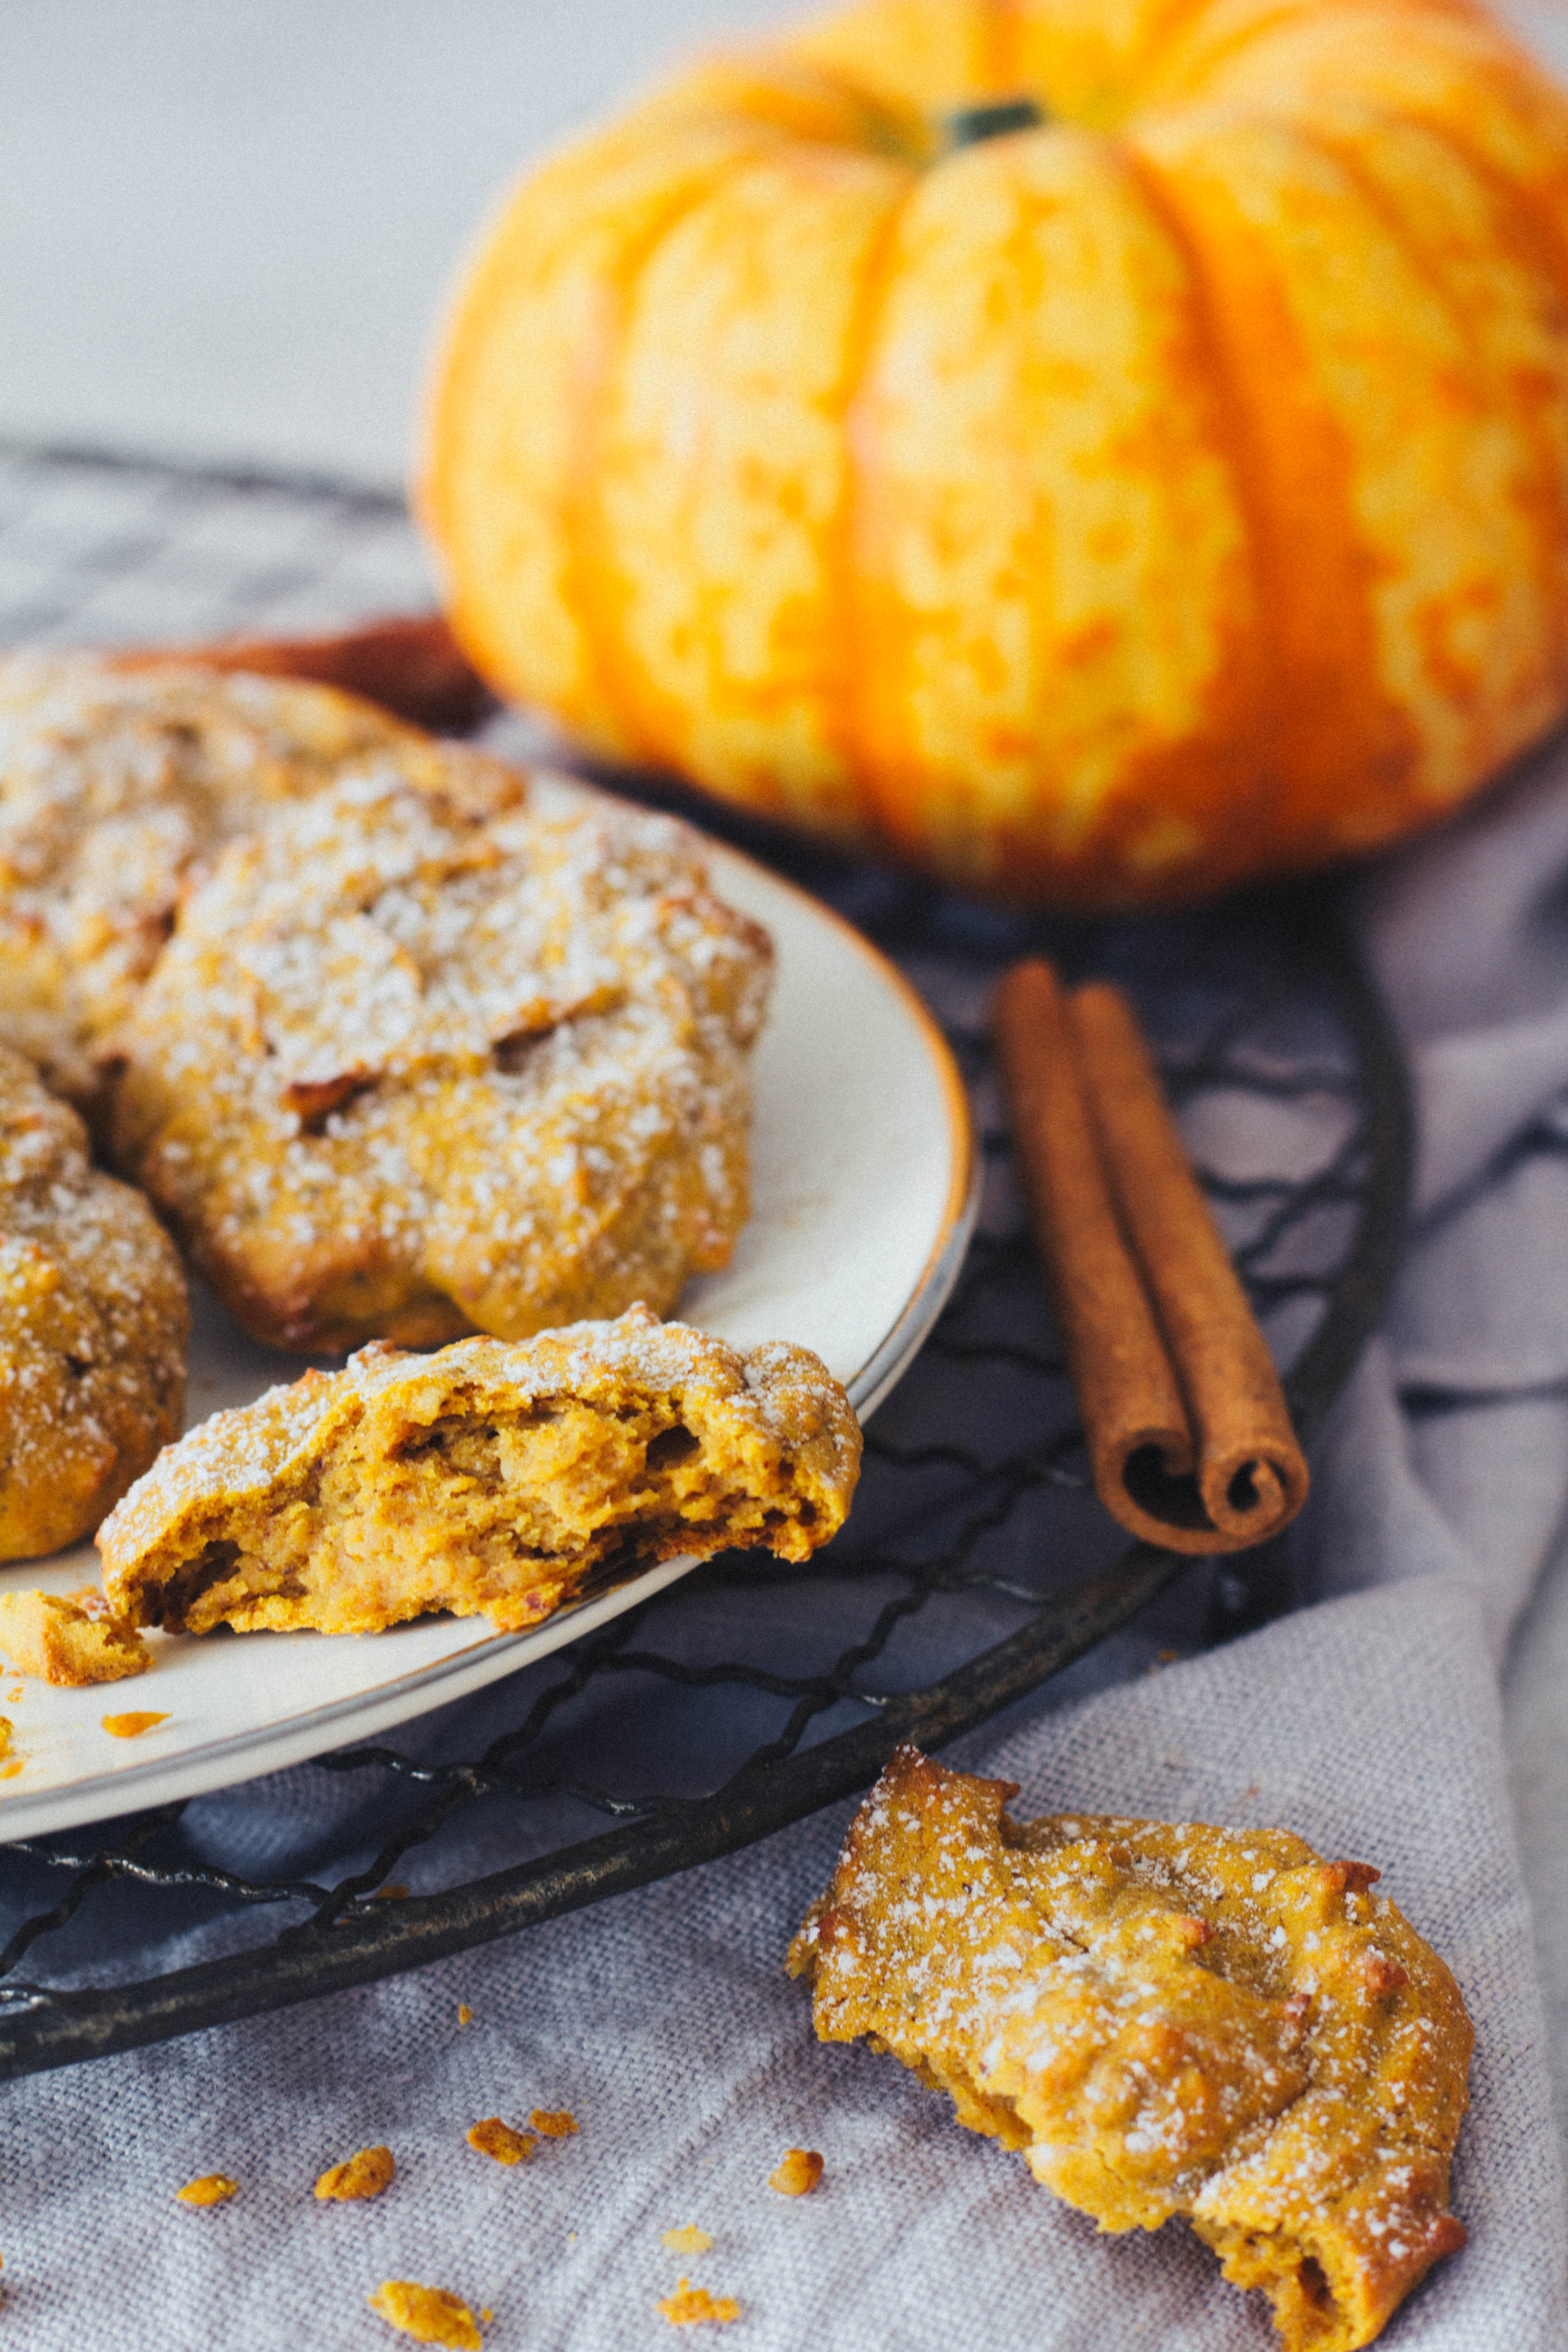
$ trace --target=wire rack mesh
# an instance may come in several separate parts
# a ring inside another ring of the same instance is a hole
[[[1070,923],[1006,915],[893,874],[784,844],[704,807],[702,818],[819,891],[896,960],[938,1013],[970,1087],[986,1168],[981,1219],[958,1286],[925,1351],[868,1426],[866,1467],[852,1521],[826,1560],[799,1568],[733,1554],[493,1690],[405,1727],[396,1745],[358,1745],[244,1788],[0,1849],[0,2073],[45,2068],[242,2016],[426,1961],[737,1848],[867,1784],[899,1739],[947,1740],[1110,1643],[1115,1672],[1154,1662],[1174,1625],[1189,1639],[1200,1591],[1211,1641],[1244,1630],[1289,1603],[1289,1549],[1279,1543],[1216,1565],[1128,1544],[1094,1500],[1064,1370],[1021,1214],[987,1034],[986,1004],[998,971],[1018,952],[1049,951],[1070,975],[1109,973],[1133,993],[1201,1172],[1310,1439],[1372,1329],[1398,1256],[1408,1181],[1411,1123],[1400,1060],[1329,892],[1316,887],[1261,894],[1200,915]],[[419,544],[397,500],[325,482],[179,469],[85,453],[0,448],[0,644],[174,641],[238,629],[298,633],[430,602]],[[656,780],[612,780],[649,798],[682,798]],[[531,748],[512,719],[495,730],[500,748]]]

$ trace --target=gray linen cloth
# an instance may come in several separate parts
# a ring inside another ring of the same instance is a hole
[[[790,1932],[831,1871],[847,1807],[727,1861],[410,1977],[151,2051],[24,2082],[5,2091],[5,2340],[31,2352],[390,2346],[363,2296],[389,2275],[446,2286],[494,2313],[486,2346],[606,2347],[666,2340],[655,2305],[682,2273],[743,2305],[735,2341],[757,2347],[1148,2347],[1240,2352],[1275,2340],[1260,2299],[1237,2296],[1183,2229],[1110,2240],[1034,2185],[1018,2159],[958,2128],[945,2102],[868,2050],[816,2045],[805,1992],[781,1973]],[[1472,2095],[1453,2192],[1471,2241],[1397,2315],[1384,2341],[1431,2352],[1561,2347],[1568,2234],[1541,2001],[1507,1786],[1497,1676],[1510,1629],[1555,1541],[1568,1496],[1568,752],[1544,754],[1448,833],[1391,858],[1360,887],[1360,919],[1412,1055],[1423,1121],[1418,1226],[1387,1325],[1332,1414],[1294,1548],[1300,1591],[1318,1603],[1228,1648],[1148,1673],[1155,1644],[1131,1636],[966,1743],[958,1760],[1021,1781],[1020,1811],[1072,1807],[1290,1827],[1323,1849],[1377,1861],[1387,1891],[1457,1969],[1479,2031]],[[472,2120],[569,2105],[583,2129],[517,2170],[491,2165],[463,2144]],[[315,2204],[314,2174],[366,2142],[387,2141],[399,2162],[393,2189],[369,2205]],[[774,2196],[765,2178],[789,2144],[825,2153],[825,2184],[805,2200]],[[241,2181],[233,2203],[199,2212],[172,2200],[182,2180],[216,2169]],[[169,1966],[220,1948],[225,1931],[206,1925],[159,1956]],[[693,2222],[713,2236],[710,2252],[675,2257],[660,2233]]]

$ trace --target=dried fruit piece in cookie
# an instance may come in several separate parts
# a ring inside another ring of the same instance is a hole
[[[420,786],[445,762],[441,747],[359,699],[321,687],[173,666],[126,675],[99,659],[50,656],[0,658],[0,1037],[42,1065],[51,1084],[88,1108],[97,1105],[111,1034],[165,944],[184,879],[225,842],[253,828],[279,807],[318,792],[346,772],[389,766]]]
[[[791,1947],[791,1971],[815,1979],[815,2026],[823,2041],[869,2037],[953,2098],[960,2121],[1023,2151],[1037,2178],[1112,2231],[1188,2215],[1235,2284],[1268,2293],[1288,2352],[1348,2352],[1367,2343],[1433,2263],[1465,2242],[1447,2205],[1450,2160],[1465,2107],[1472,2032],[1455,1979],[1390,1902],[1368,1895],[1376,1870],[1322,1859],[1294,1835],[1076,1815],[1013,1823],[1003,1811],[1016,1787],[944,1769],[908,1747],[899,1749],[850,1828],[832,1885]]]
[[[34,1589],[0,1593],[0,1651],[15,1671],[58,1686],[79,1686],[107,1683],[141,1674],[152,1664],[142,1635],[116,1618],[89,1613],[75,1603]]]
[[[133,1623],[198,1633],[225,1622],[242,1630],[310,1626],[331,1633],[373,1631],[432,1610],[489,1615],[499,1629],[515,1631],[542,1620],[589,1585],[601,1590],[664,1558],[756,1545],[803,1560],[839,1528],[859,1473],[860,1432],[843,1390],[809,1350],[774,1342],[742,1354],[724,1342],[636,1307],[615,1322],[582,1323],[517,1344],[474,1339],[424,1357],[373,1345],[336,1373],[310,1372],[243,1409],[220,1413],[164,1453],[100,1531],[109,1599]]]
[[[666,1309],[691,1275],[725,1265],[749,1208],[747,1053],[760,1026],[772,964],[766,935],[711,895],[697,835],[580,786],[533,778],[523,807],[498,817],[399,786],[365,778],[289,811],[249,841],[231,845],[182,908],[175,934],[117,1039],[127,1063],[114,1105],[115,1153],[165,1213],[219,1294],[256,1336],[283,1347],[346,1349],[376,1336],[426,1347],[476,1328],[507,1339],[645,1300]]]
[[[482,2338],[471,2310],[461,2298],[448,2290],[428,2287],[412,2281],[388,2280],[366,2298],[372,2309],[395,2328],[421,2343],[448,2347],[448,2352],[481,2352]]]
[[[189,1313],[184,1279],[172,1244],[141,1194],[90,1167],[82,1121],[69,1107],[50,1095],[21,1055],[0,1045],[0,1559],[44,1555],[84,1537],[178,1430],[183,1414]]]

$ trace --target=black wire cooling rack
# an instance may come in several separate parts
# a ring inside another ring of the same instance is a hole
[[[981,1222],[954,1294],[928,1347],[868,1427],[866,1467],[851,1525],[826,1559],[799,1569],[734,1554],[489,1692],[404,1727],[399,1745],[355,1747],[242,1788],[0,1851],[0,2074],[47,2068],[235,2019],[421,1964],[737,1849],[868,1783],[899,1740],[937,1745],[973,1727],[1121,1632],[1129,1665],[1158,1655],[1164,1589],[1183,1578],[1183,1628],[1205,1588],[1207,1640],[1243,1631],[1289,1603],[1286,1545],[1205,1565],[1127,1541],[1094,1502],[1068,1389],[1014,1186],[984,1018],[996,973],[1019,952],[1048,951],[1071,977],[1105,972],[1131,990],[1309,1441],[1373,1328],[1398,1257],[1407,1194],[1412,1125],[1401,1060],[1329,890],[1259,893],[1197,916],[1070,923],[1009,916],[879,870],[780,843],[704,808],[702,818],[821,893],[896,959],[937,1013],[970,1085],[986,1168]],[[191,471],[83,453],[0,448],[0,644],[137,642],[249,629],[300,633],[429,601],[419,548],[396,499],[324,482]]]

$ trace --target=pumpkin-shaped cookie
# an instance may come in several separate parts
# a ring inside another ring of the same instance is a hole
[[[994,892],[1102,906],[1189,898],[1249,875],[1306,869],[1433,822],[1554,721],[1568,700],[1568,103],[1479,8],[1456,0],[869,0],[770,53],[705,66],[526,180],[502,212],[455,302],[434,398],[423,496],[463,645],[501,690],[542,704],[605,754],[679,769],[727,798]]]

